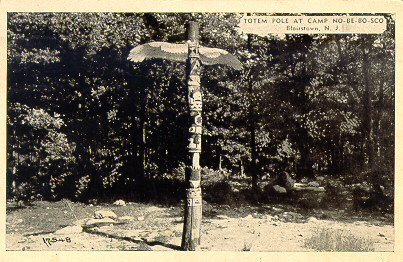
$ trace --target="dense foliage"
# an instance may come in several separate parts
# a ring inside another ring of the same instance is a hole
[[[237,72],[222,66],[206,66],[202,72],[204,128],[201,164],[206,167],[204,178],[206,185],[213,186],[208,180],[222,183],[244,173],[253,177],[252,182],[254,188],[262,177],[286,170],[298,179],[325,174],[348,179],[350,183],[365,181],[393,188],[394,159],[394,84],[395,47],[394,22],[388,15],[388,29],[382,35],[291,35],[245,36],[236,30],[241,14],[207,13],[200,14],[102,13],[8,13],[7,142],[7,197],[57,199],[62,197],[86,199],[117,195],[130,195],[141,200],[144,195],[165,192],[163,181],[172,180],[187,162],[187,143],[188,121],[184,64],[167,61],[147,61],[141,64],[132,64],[127,59],[130,49],[140,44],[152,41],[180,41],[187,21],[197,18],[201,27],[201,43],[206,46],[225,49],[238,57],[244,66],[244,70]]]

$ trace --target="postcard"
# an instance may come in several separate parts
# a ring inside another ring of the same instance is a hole
[[[400,38],[401,3],[390,1],[374,1],[372,5],[354,1],[322,3],[310,1],[304,4],[296,1],[294,7],[284,3],[256,1],[250,7],[241,2],[151,1],[145,4],[118,1],[115,6],[102,2],[78,2],[71,6],[45,2],[31,3],[18,1],[2,3],[3,60],[2,117],[4,213],[4,257],[9,260],[34,258],[38,260],[105,259],[185,260],[190,259],[242,260],[369,259],[391,261],[401,256],[399,244],[399,128]]]

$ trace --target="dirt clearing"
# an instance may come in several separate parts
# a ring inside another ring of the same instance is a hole
[[[36,202],[33,206],[17,209],[9,204],[7,214],[6,250],[41,250],[45,251],[64,250],[122,250],[171,251],[180,250],[183,225],[183,212],[181,207],[159,207],[145,204],[129,203],[125,206],[104,205],[97,206],[62,201],[58,202]],[[347,219],[336,219],[335,215],[329,218],[330,213],[326,214],[322,211],[304,213],[287,206],[278,205],[258,207],[231,207],[223,205],[215,206],[206,204],[202,225],[202,240],[199,249],[203,251],[316,251],[305,247],[305,241],[312,236],[316,229],[324,228],[339,229],[345,230],[358,237],[364,237],[374,242],[374,251],[393,251],[394,245],[394,228],[392,224],[384,219],[369,218],[361,220],[351,216]],[[129,218],[122,223],[114,223],[86,228],[82,232],[80,225],[94,216],[94,212],[103,209],[111,210],[119,217]],[[60,231],[63,227],[67,230]]]

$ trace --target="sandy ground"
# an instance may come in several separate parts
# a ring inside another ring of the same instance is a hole
[[[293,212],[283,212],[281,216],[268,214],[254,213],[244,216],[236,217],[220,215],[209,218],[203,218],[200,251],[315,251],[304,247],[305,240],[309,238],[316,229],[321,228],[344,229],[355,235],[373,239],[375,251],[393,251],[394,245],[394,226],[381,223],[360,221],[350,222],[342,222],[319,219],[312,217],[307,218]],[[6,250],[42,250],[46,251],[63,250],[141,250],[174,251],[180,249],[181,237],[183,226],[183,219],[177,211],[173,212],[172,208],[161,208],[150,206],[142,209],[141,216],[135,217],[128,223],[89,228],[84,232],[71,225],[80,224],[80,221],[67,224],[68,228],[65,233],[51,232],[45,228],[41,231],[33,227],[27,228],[17,212],[7,216]]]

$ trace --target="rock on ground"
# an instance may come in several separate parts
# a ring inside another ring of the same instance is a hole
[[[286,194],[287,192],[286,188],[282,187],[278,185],[274,185],[273,188],[274,192],[278,194]]]
[[[100,219],[90,219],[86,222],[85,226],[101,226],[113,224],[117,223],[116,221],[108,217]]]
[[[125,201],[121,200],[118,200],[114,202],[114,205],[121,206],[126,206],[126,205]]]
[[[113,212],[109,210],[105,210],[104,209],[96,211],[95,210],[94,217],[94,218],[99,219],[106,218],[110,217],[108,218],[116,219],[117,217],[117,215]]]

